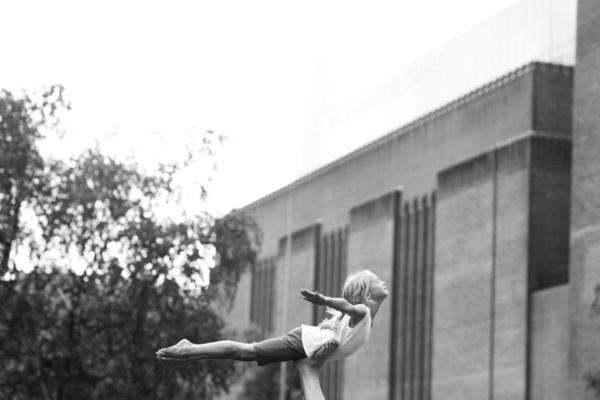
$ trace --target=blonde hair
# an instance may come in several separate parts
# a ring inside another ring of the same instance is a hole
[[[351,304],[356,305],[364,302],[371,303],[372,301],[368,297],[369,279],[368,274],[374,274],[368,270],[362,270],[349,275],[346,279],[342,291],[342,297]],[[331,330],[336,331],[344,314],[337,310],[327,307],[326,309],[326,313],[332,316],[319,324],[319,328],[331,329]]]

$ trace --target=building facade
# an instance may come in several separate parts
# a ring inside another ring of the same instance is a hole
[[[593,0],[579,0],[576,67],[540,62],[529,63],[341,158],[243,208],[257,219],[265,235],[259,264],[241,280],[235,305],[228,319],[239,326],[256,325],[266,336],[278,336],[301,324],[317,324],[324,316],[323,309],[306,303],[299,294],[299,288],[312,288],[329,295],[338,295],[347,273],[368,268],[388,283],[391,293],[377,316],[370,342],[347,360],[327,364],[322,373],[326,399],[480,400],[485,399],[537,400],[592,399],[582,378],[587,369],[600,365],[600,112],[600,3]]]

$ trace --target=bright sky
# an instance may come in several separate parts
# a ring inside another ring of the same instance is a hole
[[[17,91],[57,83],[64,85],[73,108],[70,117],[71,131],[59,146],[48,146],[47,151],[59,154],[72,153],[93,145],[96,138],[111,152],[123,154],[133,151],[156,153],[176,151],[183,133],[212,130],[229,138],[219,153],[219,168],[210,192],[211,209],[218,214],[243,206],[299,178],[308,118],[314,96],[316,71],[326,71],[329,103],[333,106],[353,97],[514,4],[517,0],[339,1],[163,1],[41,2],[0,0],[1,26],[3,41],[0,62],[0,87]],[[169,146],[159,145],[151,139],[158,130],[168,138]]]

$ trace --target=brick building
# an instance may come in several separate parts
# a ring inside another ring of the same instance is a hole
[[[600,77],[600,3],[593,0],[579,0],[576,67],[540,62],[531,62],[305,176],[243,209],[257,218],[265,236],[259,264],[241,280],[235,307],[227,318],[241,326],[253,324],[272,337],[303,323],[316,323],[323,318],[323,309],[308,305],[297,293],[300,288],[314,288],[326,294],[338,294],[347,273],[367,267],[388,283],[392,293],[377,316],[370,342],[353,357],[327,365],[322,374],[326,399],[508,399],[555,400],[592,398],[585,390],[582,375],[589,367],[600,364],[600,318],[593,313],[600,285]]]

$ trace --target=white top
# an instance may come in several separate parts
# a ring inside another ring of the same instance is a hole
[[[351,317],[347,314],[342,317],[337,332],[327,329],[321,329],[315,326],[302,325],[302,337],[303,347],[309,359],[310,357],[326,343],[332,339],[338,340],[339,345],[326,362],[333,361],[345,358],[354,353],[368,341],[371,333],[372,321],[369,308],[363,305],[367,311],[365,315],[354,328],[348,327]]]

